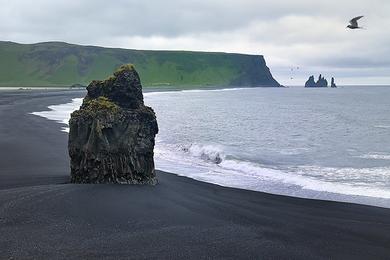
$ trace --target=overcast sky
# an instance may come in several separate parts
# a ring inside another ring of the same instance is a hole
[[[144,0],[33,0],[0,0],[0,39],[24,43],[32,43],[46,41],[63,41],[80,44],[142,49],[195,50],[258,54],[263,54],[276,79],[284,85],[302,85],[309,75],[323,73],[326,77],[334,76],[339,84],[390,84],[390,0],[329,0],[325,1],[301,0]],[[367,30],[349,30],[345,28],[351,18],[360,15],[366,15],[360,22]]]

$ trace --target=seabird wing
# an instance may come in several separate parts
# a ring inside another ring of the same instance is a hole
[[[353,26],[357,26],[356,27],[358,26],[358,22],[357,21],[363,17],[365,16],[359,16],[357,17],[356,17],[350,20],[350,24]]]

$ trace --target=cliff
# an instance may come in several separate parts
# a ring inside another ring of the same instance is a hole
[[[106,48],[90,46],[83,46],[57,42],[53,42],[33,44],[20,44],[9,42],[0,42],[0,86],[71,86],[75,84],[86,85],[94,79],[103,79],[107,77],[107,71],[111,71],[123,64],[131,63],[135,65],[144,85],[149,87],[158,86],[173,86],[183,88],[189,88],[195,86],[223,86],[228,87],[233,86],[244,87],[276,87],[281,86],[273,77],[262,55],[252,55],[204,52],[172,51],[150,51]]]
[[[144,105],[141,82],[138,74],[133,65],[124,65],[105,81],[92,81],[87,88],[87,94],[80,109],[72,113],[69,123],[70,128],[68,148],[71,161],[71,183],[116,183],[139,184],[156,184],[153,154],[155,139],[158,129],[156,118],[152,109]]]

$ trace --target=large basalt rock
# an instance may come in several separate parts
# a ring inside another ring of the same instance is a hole
[[[155,141],[155,135],[159,132],[155,114],[151,108],[144,105],[141,84],[138,74],[132,65],[123,65],[109,79],[102,81],[92,81],[87,88],[88,92],[80,109],[72,113],[69,124],[70,128],[68,148],[71,161],[71,183],[115,183],[138,184],[157,184],[154,165],[153,152]]]
[[[314,76],[310,76],[308,80],[306,81],[305,86],[306,87],[315,87],[316,85],[316,83],[314,79]]]
[[[328,87],[328,81],[320,74],[318,79],[316,83],[316,86],[319,87]]]
[[[332,77],[331,80],[331,87],[333,88],[337,88],[337,85],[336,85],[334,77]]]
[[[308,80],[306,81],[305,86],[306,88],[327,87],[328,87],[328,81],[320,74],[318,78],[317,83],[314,79],[314,76],[310,76]]]

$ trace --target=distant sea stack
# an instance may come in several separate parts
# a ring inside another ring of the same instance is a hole
[[[336,86],[334,78],[333,76],[331,79],[331,88],[337,88],[337,84]]]
[[[138,74],[133,65],[123,65],[109,78],[103,81],[92,81],[87,88],[87,94],[80,109],[72,113],[69,123],[70,128],[68,148],[71,161],[71,183],[109,183],[132,184],[157,184],[154,165],[153,152],[155,141],[155,135],[159,132],[155,113],[151,108],[144,105],[141,82]]]
[[[306,81],[305,86],[307,88],[321,88],[328,87],[328,81],[320,74],[317,81],[314,80],[314,76],[310,76],[308,80]],[[335,81],[333,77],[332,78],[331,83],[331,87],[336,87]]]
[[[19,87],[44,86],[59,86],[68,87],[74,84],[87,85],[94,79],[102,79],[108,76],[107,72],[112,71],[121,65],[130,63],[135,65],[139,74],[142,79],[143,87],[174,87],[181,88],[214,86],[219,87],[277,87],[281,86],[273,77],[262,55],[255,55],[215,52],[169,51],[159,51],[107,48],[92,46],[83,46],[59,42],[49,42],[33,44],[22,44],[0,41],[0,57],[7,57],[0,60],[0,86],[15,86]]]

